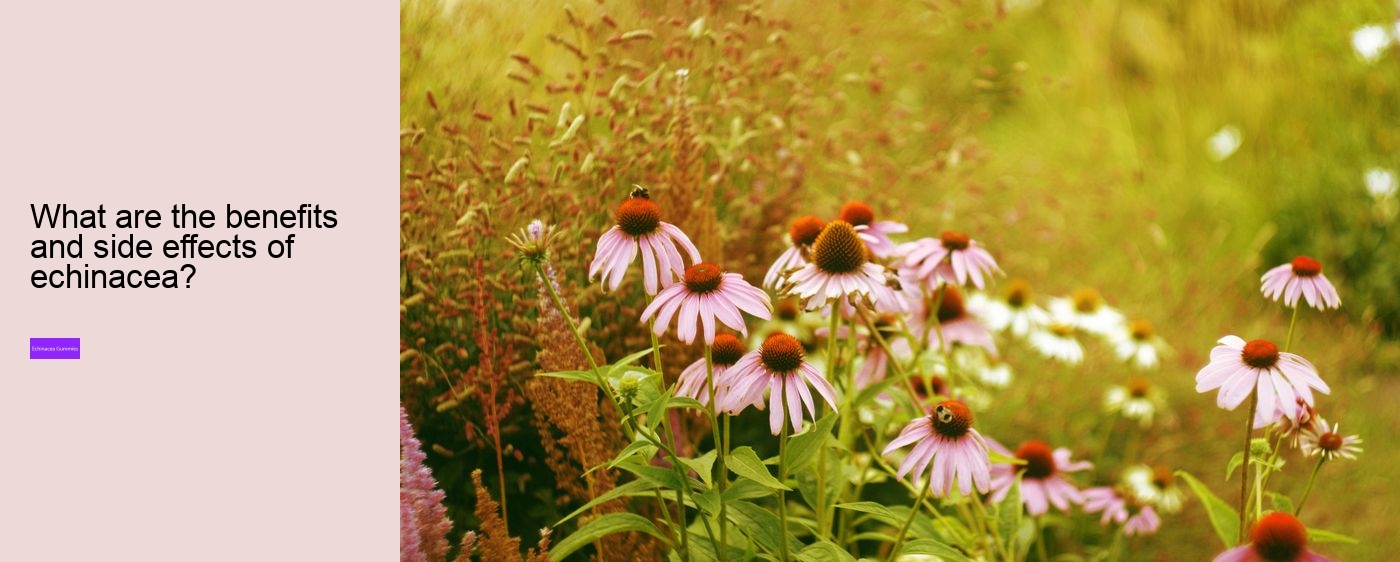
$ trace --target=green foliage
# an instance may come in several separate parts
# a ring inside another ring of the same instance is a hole
[[[1179,471],[1175,474],[1185,481],[1206,508],[1211,524],[1224,546],[1230,547],[1236,544],[1239,536],[1239,512],[1213,493],[1200,481],[1185,471]]]

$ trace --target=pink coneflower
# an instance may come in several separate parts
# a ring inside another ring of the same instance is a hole
[[[1025,465],[997,464],[991,468],[991,485],[994,491],[990,500],[998,503],[1006,497],[1015,482],[1017,473],[1021,474],[1021,500],[1030,515],[1037,516],[1047,512],[1050,504],[1061,511],[1068,512],[1071,504],[1078,504],[1084,502],[1080,491],[1061,477],[1063,473],[1091,469],[1093,464],[1086,461],[1071,461],[1071,451],[1065,448],[1051,449],[1046,443],[1036,440],[1024,441],[1014,453],[1008,450],[995,440],[988,439],[988,446],[997,453],[1026,461]]]
[[[942,497],[951,490],[955,480],[962,495],[970,495],[974,484],[979,492],[986,493],[990,488],[990,463],[986,441],[972,426],[974,418],[970,410],[961,402],[948,400],[936,404],[931,415],[916,419],[905,426],[899,435],[881,453],[886,456],[898,449],[917,442],[903,461],[897,473],[897,479],[909,474],[920,478],[928,468],[929,488],[935,497]]]
[[[937,349],[940,344],[940,330],[942,349],[946,352],[952,349],[953,344],[958,344],[981,347],[992,357],[998,357],[997,348],[991,332],[975,317],[968,311],[962,292],[954,285],[943,285],[935,295],[934,299],[938,305],[937,310],[930,316],[928,309],[932,306],[926,303],[920,305],[920,310],[911,316],[908,323],[910,332],[920,336],[927,334],[926,344],[930,348]],[[931,316],[936,317],[939,324],[937,328],[930,325]]]
[[[1307,529],[1293,516],[1279,512],[1272,512],[1257,520],[1250,533],[1251,543],[1230,549],[1215,558],[1213,562],[1336,562],[1331,559],[1314,553],[1307,549]]]
[[[1261,290],[1265,297],[1276,301],[1281,295],[1287,307],[1295,307],[1301,295],[1310,306],[1319,309],[1336,308],[1340,306],[1340,298],[1338,292],[1322,272],[1322,265],[1312,258],[1305,256],[1297,256],[1289,263],[1272,268],[1261,277],[1262,285]]]
[[[836,411],[836,391],[821,374],[804,360],[805,355],[802,343],[786,333],[774,333],[765,340],[758,350],[745,354],[726,373],[726,391],[718,396],[717,405],[724,411],[735,413],[760,401],[765,390],[769,390],[770,428],[773,435],[778,435],[783,427],[785,412],[790,419],[794,434],[803,428],[803,407],[815,418],[816,410],[808,385],[813,386],[830,407]]]
[[[589,279],[600,276],[607,291],[615,290],[620,283],[627,269],[640,251],[643,263],[645,291],[649,295],[656,295],[659,288],[670,286],[676,279],[683,276],[686,265],[678,248],[685,250],[693,264],[700,262],[699,251],[678,227],[662,221],[660,208],[649,199],[645,189],[639,188],[619,206],[615,214],[615,226],[605,232],[599,239],[595,256],[589,267]]]
[[[864,340],[864,358],[854,377],[856,388],[860,389],[885,379],[890,365],[890,356],[871,336],[859,335],[859,339]],[[907,361],[913,353],[908,340],[899,335],[898,317],[889,313],[882,313],[876,318],[874,325],[896,356],[895,361]]]
[[[883,285],[886,281],[883,268],[869,261],[869,251],[850,224],[839,220],[827,224],[812,244],[809,263],[789,278],[792,292],[806,301],[806,309],[813,310],[835,301],[867,301],[871,304],[877,302]]]
[[[864,202],[852,200],[846,203],[839,212],[839,220],[849,223],[855,228],[859,236],[866,244],[874,255],[878,257],[888,257],[896,251],[896,245],[889,239],[889,234],[898,234],[907,232],[908,228],[905,224],[889,221],[875,221],[875,214],[872,208]]]
[[[1210,362],[1196,374],[1196,392],[1206,392],[1218,388],[1217,405],[1231,411],[1243,402],[1257,388],[1258,408],[1290,416],[1295,415],[1298,399],[1309,405],[1315,404],[1311,389],[1316,389],[1324,393],[1330,393],[1329,387],[1318,375],[1315,367],[1305,359],[1297,355],[1279,351],[1276,345],[1266,340],[1245,341],[1237,336],[1230,335],[1220,339],[1219,345],[1212,349]]]
[[[1315,419],[1313,426],[1303,431],[1301,436],[1300,447],[1304,455],[1311,457],[1320,455],[1327,460],[1334,460],[1340,457],[1355,460],[1356,454],[1363,451],[1358,445],[1363,441],[1360,437],[1355,435],[1347,436],[1340,434],[1339,425],[1330,425],[1326,420],[1319,417]]]
[[[715,265],[701,262],[686,269],[683,278],[684,282],[667,287],[642,312],[641,319],[644,323],[655,313],[655,333],[661,336],[674,315],[677,319],[677,337],[685,343],[692,343],[701,328],[707,345],[714,343],[716,320],[747,336],[747,330],[740,311],[765,320],[771,318],[771,303],[767,294],[744,281],[741,275],[734,273],[724,273]]]
[[[777,290],[785,277],[799,270],[808,263],[805,256],[826,224],[818,217],[808,215],[799,218],[792,223],[788,236],[789,246],[779,257],[768,270],[763,281],[763,286],[770,289]]]
[[[1275,424],[1277,433],[1295,448],[1299,447],[1299,440],[1303,431],[1312,428],[1318,416],[1315,409],[1299,397],[1295,401],[1296,406],[1293,415],[1285,415],[1274,409],[1267,410],[1258,409],[1254,423],[1254,429],[1262,429]]]
[[[939,239],[924,238],[906,245],[905,265],[917,267],[918,276],[926,282],[929,287],[937,287],[939,279],[964,286],[970,281],[979,289],[983,288],[993,274],[1002,274],[994,258],[977,242],[964,233],[944,230]]]
[[[730,334],[718,334],[713,341],[711,354],[713,378],[718,396],[721,392],[720,381],[725,372],[745,354],[746,348],[742,340]],[[705,359],[702,357],[685,368],[678,378],[676,394],[694,399],[705,405],[709,404],[709,384]]]
[[[1107,487],[1097,487],[1082,490],[1084,501],[1082,506],[1086,513],[1102,512],[1101,524],[1107,525],[1111,522],[1124,525],[1123,531],[1126,536],[1143,536],[1155,534],[1160,527],[1161,520],[1151,505],[1133,505],[1113,488]]]

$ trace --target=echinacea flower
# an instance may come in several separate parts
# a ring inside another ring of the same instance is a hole
[[[869,261],[869,251],[850,224],[839,220],[827,224],[811,245],[810,262],[789,277],[790,291],[805,301],[807,310],[814,310],[836,301],[867,301],[871,304],[876,303],[885,280],[883,267]]]
[[[1344,436],[1340,433],[1339,425],[1331,425],[1324,419],[1318,417],[1312,427],[1302,432],[1300,447],[1305,456],[1321,456],[1328,461],[1340,458],[1355,460],[1356,454],[1363,451],[1358,445],[1363,441],[1358,435]]]
[[[1286,306],[1296,308],[1300,295],[1312,307],[1320,310],[1340,307],[1340,298],[1336,289],[1322,272],[1322,265],[1312,258],[1305,256],[1298,256],[1291,261],[1268,270],[1261,278],[1262,284],[1261,291],[1266,298],[1277,301],[1281,295]]]
[[[918,418],[906,425],[898,436],[881,453],[887,456],[894,451],[911,444],[915,444],[901,464],[896,477],[903,478],[907,473],[920,478],[928,469],[929,489],[936,498],[947,495],[956,481],[962,495],[970,495],[974,485],[979,492],[986,493],[990,488],[990,463],[987,445],[982,436],[972,427],[974,419],[970,410],[962,402],[947,400],[937,404],[929,416]]]
[[[992,439],[988,439],[988,447],[993,451],[1025,461],[1024,465],[999,464],[992,466],[991,473],[993,493],[990,499],[994,502],[1001,502],[1006,497],[1015,483],[1017,474],[1021,474],[1020,498],[1030,515],[1037,516],[1046,513],[1050,505],[1068,513],[1071,504],[1083,503],[1081,492],[1061,476],[1065,473],[1092,469],[1092,463],[1085,461],[1073,461],[1069,450],[1065,448],[1052,449],[1044,442],[1033,440],[1023,442],[1014,453]]]
[[[889,239],[889,234],[900,234],[908,231],[908,227],[904,224],[890,221],[875,221],[875,214],[872,208],[866,203],[852,200],[846,203],[839,212],[838,219],[852,225],[874,255],[878,257],[887,257],[896,252],[896,245]]]
[[[719,382],[726,371],[736,363],[746,353],[746,347],[741,339],[730,334],[718,334],[711,345],[711,367],[713,383],[716,388],[716,394],[720,394]],[[685,368],[678,377],[676,395],[692,398],[705,405],[710,403],[709,397],[711,381],[707,379],[706,360],[702,357]]]
[[[1157,367],[1159,363],[1159,356],[1165,348],[1165,344],[1160,337],[1156,336],[1151,324],[1144,320],[1132,320],[1125,326],[1109,333],[1108,338],[1119,360],[1128,362],[1141,369],[1151,369]]]
[[[589,279],[601,276],[604,288],[608,291],[616,290],[627,269],[640,252],[642,256],[645,292],[654,296],[660,288],[668,287],[678,278],[683,277],[686,265],[679,250],[684,249],[692,263],[699,263],[701,258],[698,250],[685,234],[677,227],[661,220],[661,211],[658,205],[650,200],[645,189],[639,188],[619,206],[615,214],[615,225],[600,236],[595,255],[589,267]]]
[[[775,261],[766,273],[763,282],[765,288],[777,290],[785,277],[799,270],[807,264],[806,254],[810,251],[811,246],[826,225],[820,218],[808,215],[797,219],[792,223],[788,236],[789,246]]]
[[[835,412],[837,402],[835,389],[820,373],[804,360],[805,354],[802,344],[792,336],[782,333],[769,335],[758,350],[745,354],[726,373],[726,387],[724,393],[718,393],[717,407],[727,412],[734,413],[761,401],[765,389],[769,392],[770,428],[773,435],[778,435],[783,427],[785,414],[789,417],[794,434],[803,428],[803,407],[816,418],[816,409],[810,392],[807,387],[809,383]]]
[[[1057,320],[1089,333],[1106,337],[1111,334],[1124,323],[1123,315],[1105,302],[1099,292],[1091,288],[1083,288],[1074,292],[1071,296],[1051,299],[1049,303],[1049,312]]]
[[[1032,331],[1028,338],[1030,345],[1045,357],[1061,361],[1070,365],[1075,365],[1083,360],[1084,352],[1083,347],[1074,336],[1074,328],[1068,323],[1053,321],[1044,328]]]
[[[921,303],[920,307],[909,319],[908,324],[910,332],[917,335],[924,334],[927,347],[937,349],[941,347],[946,352],[951,351],[956,344],[980,347],[992,357],[997,357],[998,353],[992,333],[968,310],[962,291],[953,285],[942,285],[933,298],[938,307],[929,314],[933,306],[927,303]],[[936,328],[931,324],[934,319],[938,322]]]
[[[1140,505],[1121,495],[1112,487],[1096,487],[1082,490],[1084,501],[1082,506],[1086,513],[1102,512],[1100,523],[1106,525],[1112,522],[1124,525],[1123,530],[1125,536],[1143,536],[1155,534],[1160,527],[1161,520],[1151,505]]]
[[[964,285],[970,282],[980,290],[989,282],[992,275],[1002,273],[995,260],[979,243],[964,233],[955,231],[944,231],[938,239],[924,238],[905,245],[905,265],[916,267],[918,275],[931,288],[937,287],[939,280]]]
[[[1135,465],[1125,470],[1123,474],[1123,481],[1127,486],[1131,494],[1139,501],[1156,506],[1166,513],[1175,513],[1181,510],[1184,499],[1184,493],[1176,484],[1174,473],[1169,468],[1160,466],[1153,468],[1143,465]]]
[[[1143,428],[1151,425],[1156,411],[1161,408],[1165,407],[1165,401],[1161,390],[1156,387],[1147,379],[1143,377],[1134,377],[1128,381],[1126,385],[1118,386],[1111,386],[1104,396],[1104,410],[1110,414],[1120,414],[1125,418],[1138,421]]]
[[[1296,407],[1293,415],[1285,415],[1275,410],[1259,410],[1254,421],[1254,429],[1261,429],[1274,425],[1277,433],[1281,438],[1288,441],[1294,448],[1298,448],[1302,433],[1314,427],[1316,420],[1320,419],[1315,409],[1301,399],[1295,399]]]
[[[1335,562],[1334,560],[1312,552],[1307,547],[1307,529],[1293,516],[1279,512],[1271,512],[1260,518],[1254,525],[1250,533],[1251,543],[1230,549],[1214,558],[1214,562]]]
[[[643,323],[655,315],[654,331],[658,336],[664,333],[673,316],[677,318],[677,337],[685,343],[693,342],[699,330],[703,330],[705,344],[712,344],[716,336],[716,320],[746,336],[747,330],[741,311],[765,320],[771,318],[771,304],[767,293],[746,283],[740,274],[723,272],[715,265],[702,262],[685,269],[682,283],[674,284],[661,291],[641,314]]]
[[[856,389],[860,389],[885,379],[890,365],[890,356],[872,337],[862,334],[857,336],[864,344],[864,357],[854,379]],[[898,319],[893,314],[883,313],[878,316],[874,323],[874,329],[878,330],[895,356],[894,361],[907,361],[913,354],[912,349],[907,339],[898,334]]]
[[[1330,388],[1318,375],[1315,367],[1305,359],[1295,354],[1279,351],[1276,345],[1266,340],[1245,341],[1237,336],[1231,335],[1219,339],[1219,345],[1212,349],[1209,363],[1196,374],[1196,391],[1204,393],[1214,389],[1221,389],[1216,400],[1219,407],[1229,410],[1235,409],[1257,389],[1258,408],[1291,416],[1296,412],[1298,398],[1308,405],[1314,405],[1312,388],[1330,394]]]
[[[988,328],[996,332],[1007,331],[1018,337],[1025,337],[1033,331],[1046,325],[1050,319],[1049,314],[1041,307],[1035,304],[1029,283],[1022,279],[1016,278],[1007,283],[1000,299],[989,298],[979,293],[969,298],[968,305],[985,321]]]

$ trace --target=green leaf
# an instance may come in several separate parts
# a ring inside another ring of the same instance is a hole
[[[1000,464],[1004,464],[1023,465],[1028,464],[1026,460],[1000,454],[999,452],[988,450],[990,462]]]
[[[694,409],[704,411],[708,411],[707,407],[696,400],[692,398],[681,396],[672,396],[667,403],[667,409],[684,408]]]
[[[614,468],[621,463],[640,454],[643,460],[648,460],[654,456],[658,450],[656,446],[645,440],[638,440],[631,443],[625,448],[608,464],[608,468]],[[590,469],[589,472],[597,468],[597,467]]]
[[[846,551],[842,549],[832,542],[823,540],[810,545],[802,549],[797,555],[797,559],[806,562],[855,562],[855,558]]]
[[[1294,512],[1294,507],[1290,498],[1281,494],[1274,492],[1266,492],[1266,496],[1269,498],[1272,509],[1276,511],[1290,514]]]
[[[728,505],[727,516],[739,529],[755,541],[761,547],[773,553],[781,552],[781,540],[786,540],[786,533],[781,528],[781,521],[770,509],[759,506],[749,502],[735,502]]]
[[[713,465],[716,459],[716,451],[712,450],[707,452],[703,455],[694,459],[680,458],[680,461],[699,475],[701,480],[708,486],[712,484],[713,470]]]
[[[1308,529],[1308,538],[1310,542],[1323,543],[1359,544],[1359,540],[1352,537],[1329,531],[1318,529]]]
[[[1005,498],[998,505],[996,526],[998,533],[1006,545],[1009,552],[1016,552],[1015,542],[1022,518],[1021,486],[1022,482],[1019,474]],[[977,501],[974,497],[973,501]]]
[[[884,393],[894,384],[900,380],[897,377],[891,376],[882,380],[863,389],[853,400],[850,407],[855,408],[860,407]]]
[[[972,562],[962,553],[948,545],[932,539],[917,539],[906,544],[900,550],[900,554],[921,555],[930,555],[935,556],[947,562]]]
[[[1229,481],[1235,471],[1243,464],[1244,454],[1243,452],[1236,452],[1231,458],[1227,464],[1226,478],[1227,482]]]
[[[626,356],[612,363],[609,367],[609,378],[613,378],[614,375],[618,375],[621,371],[637,361],[641,358],[646,356],[652,352],[652,348],[649,347],[645,349]]]
[[[649,465],[634,458],[618,463],[616,467],[631,473],[642,479],[652,482],[665,489],[675,490],[687,485],[674,470]]]
[[[647,416],[646,422],[648,427],[654,430],[660,425],[666,413],[667,405],[670,398],[670,390],[663,390],[658,392],[648,402],[640,405],[646,408]],[[643,385],[644,388],[652,385]],[[639,396],[644,392],[639,392]]]
[[[863,501],[837,504],[835,508],[870,514],[874,516],[878,519],[888,524],[896,526],[902,525],[903,520],[896,515],[888,508],[881,504],[873,502]]]
[[[832,413],[825,416],[799,435],[792,437],[787,446],[786,459],[789,473],[797,473],[806,469],[815,459],[817,454],[821,447],[830,437],[832,429],[837,419],[837,415]]]
[[[642,532],[653,536],[664,541],[665,537],[659,532],[651,521],[635,513],[619,512],[604,515],[583,525],[574,533],[560,541],[550,550],[549,557],[553,560],[561,560],[583,547],[592,543],[603,536],[623,532]]]
[[[1177,475],[1185,480],[1194,493],[1201,499],[1207,510],[1209,518],[1218,536],[1227,548],[1233,546],[1238,537],[1239,531],[1239,516],[1238,512],[1221,499],[1215,495],[1201,482],[1185,471],[1176,471]]]
[[[700,493],[692,493],[687,497],[692,501],[696,507],[709,514],[718,514],[720,506],[720,495],[718,489],[713,488]]]
[[[541,372],[535,376],[557,378],[585,382],[597,386],[598,382],[598,378],[594,371],[579,371],[573,370],[569,371]]]
[[[733,481],[724,492],[723,496],[726,502],[734,502],[749,499],[772,497],[773,491],[751,480],[743,479]]]
[[[556,527],[589,510],[594,507],[621,497],[643,493],[657,488],[656,483],[646,480],[635,480],[618,486],[595,498],[563,518],[555,524]]]
[[[771,475],[767,468],[750,447],[744,446],[733,450],[728,458],[728,468],[736,474],[772,489],[790,490],[791,489]]]

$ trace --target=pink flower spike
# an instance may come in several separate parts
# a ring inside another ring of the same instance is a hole
[[[759,349],[744,355],[726,373],[723,388],[716,391],[717,396],[716,405],[719,409],[733,415],[750,406],[762,407],[764,392],[768,391],[768,407],[770,411],[770,430],[774,436],[780,433],[786,418],[790,419],[794,433],[801,431],[803,422],[802,412],[804,408],[815,419],[816,414],[815,405],[808,385],[815,389],[824,401],[835,411],[837,401],[835,389],[818,371],[805,361],[805,353],[800,342],[788,334],[779,332],[768,336]]]
[[[1228,410],[1234,410],[1254,392],[1258,394],[1258,409],[1267,412],[1274,412],[1278,415],[1293,417],[1300,401],[1308,406],[1314,406],[1313,389],[1330,394],[1330,388],[1319,376],[1315,367],[1305,359],[1292,353],[1280,352],[1274,344],[1265,340],[1246,341],[1236,336],[1231,335],[1220,339],[1219,345],[1212,349],[1209,363],[1196,374],[1196,391],[1202,393],[1218,389],[1217,405]]]
[[[1261,278],[1262,285],[1261,290],[1265,297],[1277,301],[1281,296],[1285,305],[1289,307],[1297,307],[1300,295],[1313,308],[1321,310],[1340,307],[1340,298],[1336,289],[1322,272],[1322,265],[1312,258],[1305,256],[1298,256],[1291,261],[1268,270]]]
[[[662,335],[674,316],[677,323],[677,336],[683,342],[691,344],[702,330],[706,345],[713,344],[716,336],[716,320],[746,336],[747,330],[740,311],[765,320],[770,319],[772,306],[767,294],[744,281],[739,274],[722,272],[716,265],[702,262],[685,269],[683,282],[666,287],[644,310],[640,318],[644,323],[655,316],[655,334]]]
[[[948,400],[936,404],[931,415],[918,418],[906,425],[901,432],[881,453],[886,456],[904,446],[915,445],[902,462],[896,476],[901,479],[907,474],[916,479],[927,474],[930,490],[935,497],[943,497],[951,491],[956,482],[962,495],[970,495],[974,485],[979,492],[986,493],[990,488],[990,463],[986,441],[972,426],[974,416],[965,405],[958,401]]]
[[[606,291],[613,291],[618,287],[627,269],[640,252],[643,261],[644,287],[648,295],[655,295],[660,288],[668,287],[684,274],[686,266],[679,249],[684,249],[693,264],[700,262],[699,252],[686,235],[678,228],[661,220],[661,209],[646,196],[645,190],[638,190],[619,206],[615,216],[616,224],[599,238],[595,255],[589,267],[589,280],[599,277]]]

